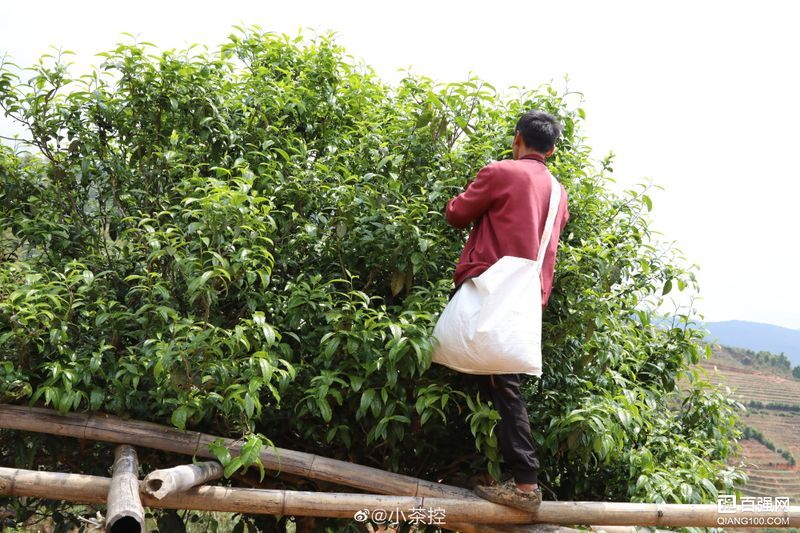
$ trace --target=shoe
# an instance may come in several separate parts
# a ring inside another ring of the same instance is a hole
[[[480,485],[474,488],[474,493],[482,498],[499,504],[513,507],[525,511],[533,512],[537,510],[542,500],[542,495],[541,491],[538,487],[533,491],[529,492],[519,491],[513,478],[502,483],[490,486]]]

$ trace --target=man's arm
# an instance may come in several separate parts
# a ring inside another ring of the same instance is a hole
[[[483,214],[490,206],[494,198],[492,192],[492,178],[493,170],[491,165],[487,165],[478,172],[474,181],[469,184],[464,192],[449,201],[446,208],[445,216],[448,223],[457,228],[464,228]]]

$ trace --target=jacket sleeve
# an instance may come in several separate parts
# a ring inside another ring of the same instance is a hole
[[[487,211],[494,199],[494,189],[492,182],[493,170],[492,165],[487,165],[478,172],[475,179],[468,185],[465,191],[449,201],[446,208],[445,217],[448,223],[457,228],[464,228]]]

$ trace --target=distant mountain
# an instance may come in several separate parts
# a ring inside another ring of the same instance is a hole
[[[769,324],[744,321],[724,321],[722,322],[707,322],[703,325],[711,332],[707,340],[725,345],[759,351],[766,351],[777,354],[784,353],[791,362],[793,367],[800,365],[800,330],[795,330]]]

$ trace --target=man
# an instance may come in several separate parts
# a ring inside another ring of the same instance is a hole
[[[466,279],[479,275],[505,255],[536,260],[540,246],[546,246],[542,272],[542,306],[546,306],[552,288],[555,260],[559,237],[569,217],[566,194],[562,186],[561,197],[550,243],[539,243],[547,215],[552,184],[545,162],[552,154],[562,126],[554,116],[532,109],[518,120],[512,147],[513,159],[493,162],[481,169],[465,191],[448,202],[446,210],[446,219],[453,227],[464,228],[474,223],[454,274],[455,293]],[[509,481],[495,486],[477,486],[475,492],[480,496],[493,502],[531,511],[537,509],[541,501],[541,491],[538,486],[539,463],[535,452],[526,405],[520,390],[521,374],[475,375],[482,397],[491,399],[501,418],[496,427],[498,441],[505,464],[513,476]]]

